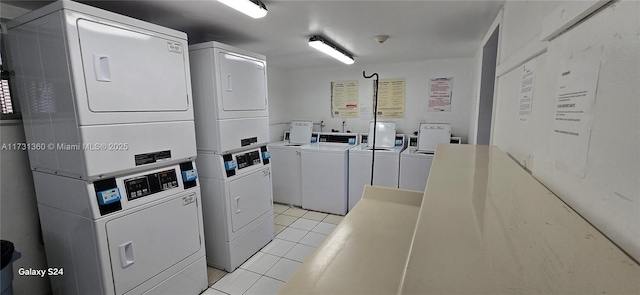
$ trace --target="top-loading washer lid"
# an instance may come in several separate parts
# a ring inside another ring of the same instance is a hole
[[[419,132],[417,146],[417,151],[428,152],[435,152],[435,149],[438,143],[449,143],[451,136],[451,125],[447,123],[421,123],[419,127]]]
[[[396,122],[377,122],[376,134],[375,138],[376,144],[376,149],[392,148],[395,147],[396,131]],[[374,135],[373,136],[374,128],[374,122],[369,122],[369,129],[367,145],[369,147],[373,147],[373,143]]]
[[[306,144],[310,143],[313,125],[313,121],[291,121],[291,125],[289,137],[289,142],[292,144]]]

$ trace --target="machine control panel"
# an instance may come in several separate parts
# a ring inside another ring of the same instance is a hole
[[[258,150],[254,150],[254,151],[236,155],[235,157],[238,169],[241,169],[255,165],[261,164],[262,162],[261,155],[259,151]]]
[[[222,156],[224,168],[227,177],[235,176],[239,173],[242,173],[252,171],[270,163],[270,154],[267,145],[233,154],[227,154]]]
[[[310,140],[310,143],[314,143],[318,142],[319,133],[317,132],[312,132]],[[284,134],[284,141],[289,141],[290,133],[290,131],[285,131]]]
[[[395,147],[403,147],[405,142],[405,138],[404,134],[396,134],[394,143]],[[368,134],[360,134],[361,138],[360,143],[362,144],[366,144],[368,141]],[[416,139],[417,141],[417,136]]]
[[[137,177],[125,180],[124,183],[128,200],[132,200],[170,189],[178,187],[178,180],[177,175],[174,169],[159,172]]]
[[[353,145],[357,145],[358,135],[354,133],[320,133],[318,139],[319,142],[324,143],[339,143]]]

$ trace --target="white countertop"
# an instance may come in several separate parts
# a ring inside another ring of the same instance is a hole
[[[568,294],[640,294],[640,266],[580,216],[526,172],[497,147],[447,144],[438,146],[425,193],[375,187],[368,187],[363,194],[363,198],[282,288],[279,294]]]
[[[580,216],[526,172],[497,147],[464,145],[439,145],[432,166],[418,221],[401,293],[406,294],[506,294],[640,294],[640,266]]]

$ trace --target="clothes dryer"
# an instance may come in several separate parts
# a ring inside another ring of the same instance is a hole
[[[29,157],[32,170],[92,181],[96,179],[151,169],[194,159],[196,155],[193,108],[186,33],[173,30],[71,1],[58,1],[12,20],[7,23],[9,58],[16,75],[11,80],[20,102],[27,142],[42,144],[39,148],[29,149]]]
[[[183,163],[132,174],[124,174],[92,182],[35,171],[33,174],[38,202],[38,208],[47,259],[49,267],[63,270],[64,274],[49,277],[54,294],[139,294],[147,293],[182,294],[198,294],[207,288],[207,277],[199,179],[193,162]]]
[[[201,168],[202,198],[204,221],[204,228],[207,251],[207,264],[231,272],[233,271],[273,239],[274,235],[273,208],[270,155],[266,145],[237,153],[221,155],[213,153],[200,153],[197,162]]]
[[[206,42],[189,46],[190,60],[193,89],[198,150],[208,151],[220,154],[236,151],[266,144],[269,140],[269,129],[266,62],[265,56],[217,42]]]

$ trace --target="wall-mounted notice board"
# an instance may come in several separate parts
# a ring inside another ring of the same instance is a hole
[[[377,110],[379,118],[404,118],[405,114],[406,78],[397,78],[395,79],[380,79],[378,85],[378,103]],[[374,80],[373,85],[375,94],[375,82]]]
[[[331,82],[331,111],[332,117],[339,118],[358,118],[359,112],[359,80],[350,80],[348,81],[337,81]]]
[[[451,112],[452,90],[453,77],[447,78],[435,78],[430,80],[429,88],[428,107],[427,111],[432,112]]]

